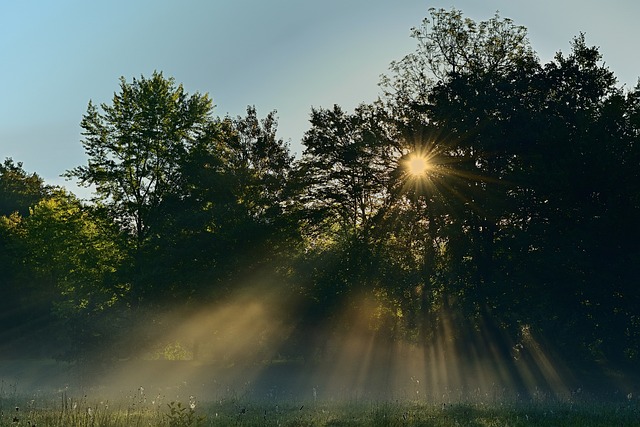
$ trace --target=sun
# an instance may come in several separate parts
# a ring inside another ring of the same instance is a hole
[[[430,168],[430,164],[427,157],[423,155],[417,154],[412,154],[407,160],[405,165],[410,176],[419,177],[425,175]]]

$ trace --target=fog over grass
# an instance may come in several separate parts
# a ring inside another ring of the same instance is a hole
[[[35,360],[4,360],[0,362],[0,376],[5,397],[9,392],[19,395],[67,393],[74,396],[90,395],[96,398],[115,398],[143,392],[150,398],[181,399],[195,396],[204,401],[240,396],[251,399],[292,401],[319,400],[343,401],[358,400],[387,401],[403,400],[440,404],[479,402],[489,403],[554,399],[566,401],[586,396],[609,400],[637,394],[637,378],[620,376],[614,372],[585,373],[555,355],[551,344],[530,333],[524,325],[520,337],[508,337],[486,318],[478,329],[462,333],[453,329],[460,322],[454,310],[435,313],[439,325],[427,344],[421,345],[409,339],[399,339],[390,335],[384,312],[391,309],[365,293],[344,299],[330,322],[314,324],[300,320],[301,301],[286,294],[284,287],[256,280],[256,285],[240,287],[223,301],[161,313],[141,312],[116,348],[97,349],[87,360],[72,363],[46,358]],[[132,354],[128,346],[135,346],[137,353]],[[114,358],[119,352],[127,357]]]

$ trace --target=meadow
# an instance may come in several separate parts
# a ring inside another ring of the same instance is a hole
[[[577,399],[558,399],[547,396],[536,399],[509,399],[490,402],[470,402],[439,403],[433,400],[396,400],[380,401],[354,398],[342,400],[301,399],[294,397],[286,400],[274,399],[260,399],[239,395],[220,397],[210,401],[199,401],[196,396],[185,396],[180,399],[161,396],[147,396],[143,388],[111,400],[95,398],[85,395],[73,396],[65,391],[27,395],[14,394],[9,386],[0,398],[0,426],[25,426],[76,427],[111,426],[115,427],[152,426],[182,427],[197,426],[479,426],[640,426],[640,405],[638,399],[631,395],[605,401],[581,397]]]
[[[215,380],[207,375],[215,366],[193,368],[193,364],[163,361],[123,364],[120,376],[94,367],[81,375],[75,365],[37,359],[0,362],[0,427],[108,427],[164,426],[169,427],[223,426],[488,426],[640,426],[640,397],[636,391],[637,378],[631,375],[625,376],[630,385],[615,385],[592,381],[589,388],[586,375],[582,375],[584,388],[572,387],[562,393],[536,386],[528,390],[511,388],[495,383],[470,387],[444,385],[421,387],[413,380],[391,390],[371,377],[358,388],[348,381],[344,371],[339,372],[342,381],[331,388],[320,380],[332,376],[325,366],[314,374],[306,364],[296,368],[291,364],[275,365],[268,369],[262,365],[261,376],[251,375],[250,366],[237,366],[226,371],[217,370]],[[145,373],[144,367],[155,368]]]

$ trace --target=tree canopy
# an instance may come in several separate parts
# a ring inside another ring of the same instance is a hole
[[[74,325],[82,342],[71,352],[77,356],[110,331],[103,319],[112,319],[123,331],[134,309],[220,301],[252,274],[268,275],[297,300],[289,320],[293,323],[290,339],[304,358],[316,353],[317,341],[309,342],[310,331],[321,333],[319,325],[340,319],[338,311],[363,293],[375,301],[371,325],[391,339],[428,343],[445,325],[453,342],[462,343],[480,329],[497,341],[496,350],[508,356],[534,333],[553,338],[558,352],[582,362],[637,363],[640,356],[640,294],[636,288],[640,262],[640,87],[620,88],[598,49],[587,44],[585,34],[576,35],[568,53],[558,52],[553,60],[543,65],[528,42],[526,29],[498,15],[477,23],[456,10],[431,9],[422,24],[412,30],[417,50],[390,64],[389,75],[381,77],[382,98],[349,112],[340,107],[312,108],[300,158],[292,157],[287,143],[278,138],[275,111],[260,119],[254,106],[241,117],[216,117],[209,94],[187,94],[181,85],[157,72],[128,82],[123,77],[111,103],[97,106],[90,102],[81,123],[87,163],[68,171],[66,176],[94,189],[96,198],[85,204],[62,189],[52,188],[8,158],[0,168],[0,242],[9,316],[16,326],[25,313],[9,309],[40,293],[38,308],[47,322],[64,321]]]

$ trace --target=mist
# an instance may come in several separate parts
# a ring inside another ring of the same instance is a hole
[[[524,324],[518,336],[508,336],[487,317],[474,327],[454,310],[440,310],[432,314],[428,340],[400,336],[388,313],[391,308],[369,291],[343,298],[329,317],[319,320],[301,314],[310,311],[309,302],[289,292],[287,286],[257,279],[255,284],[241,286],[221,301],[153,312],[145,311],[132,318],[131,327],[123,337],[103,348],[98,347],[83,361],[67,362],[51,359],[1,361],[0,370],[4,393],[52,396],[63,394],[115,400],[132,396],[155,401],[198,399],[204,401],[244,398],[262,401],[308,402],[313,401],[414,401],[438,404],[510,402],[555,399],[568,400],[588,395],[606,399],[633,391],[633,378],[625,379],[601,372],[586,377],[557,355],[549,341],[537,336]]]

